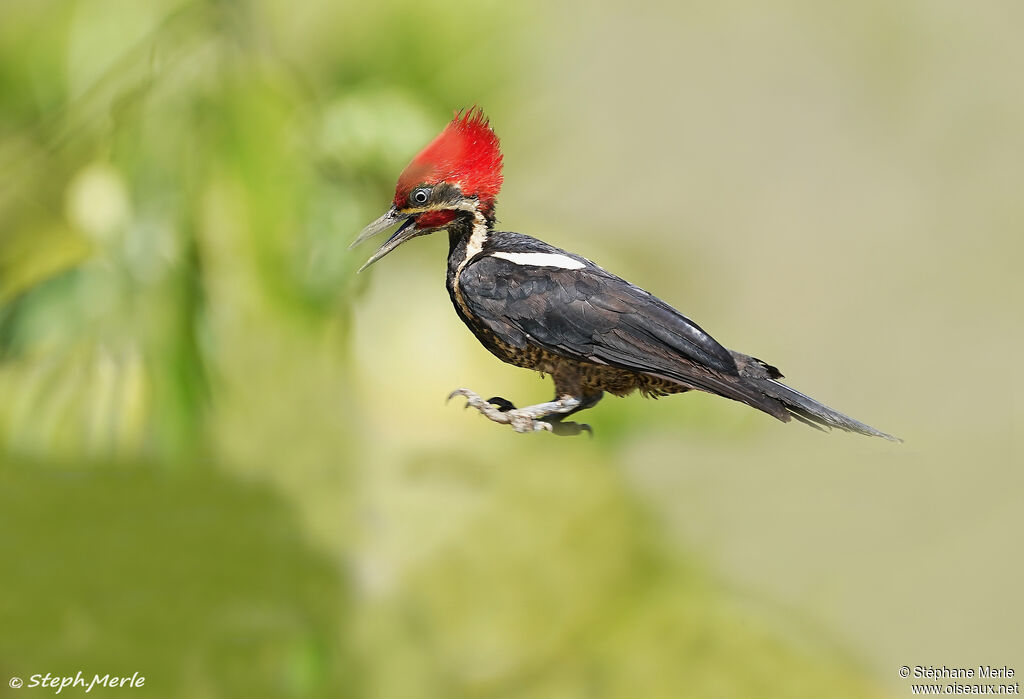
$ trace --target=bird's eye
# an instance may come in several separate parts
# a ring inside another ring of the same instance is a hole
[[[430,188],[416,188],[410,195],[410,202],[417,205],[421,205],[426,204],[429,199],[430,193]]]

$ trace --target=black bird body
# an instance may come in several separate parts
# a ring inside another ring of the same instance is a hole
[[[490,232],[481,250],[467,259],[460,238],[465,236],[457,226],[450,234],[452,242],[448,268],[447,287],[458,315],[485,347],[504,362],[553,376],[557,394],[583,395],[606,392],[623,397],[637,389],[654,397],[692,389],[666,376],[657,376],[659,363],[665,373],[696,357],[701,366],[733,374],[737,368],[731,354],[693,323],[654,296],[585,259],[523,234],[502,231]],[[659,333],[667,342],[639,328],[651,325],[648,317],[659,310],[664,315],[665,329]],[[518,263],[494,253],[549,255],[537,264]],[[542,262],[562,258],[578,262],[580,267],[572,270]]]
[[[777,382],[782,373],[763,361],[725,348],[695,323],[662,300],[580,256],[519,233],[474,228],[472,219],[467,217],[449,227],[450,247],[446,285],[459,317],[489,351],[504,362],[553,376],[556,396],[572,395],[592,406],[606,392],[622,397],[638,390],[645,396],[658,397],[698,389],[745,403],[785,422],[793,417],[809,423],[884,437],[888,435],[839,413]]]
[[[586,259],[523,234],[494,230],[494,202],[501,183],[501,156],[497,140],[481,114],[458,115],[444,132],[411,162],[399,179],[393,207],[363,232],[356,243],[399,222],[405,221],[363,268],[413,237],[441,230],[449,233],[447,287],[457,314],[489,351],[504,362],[553,376],[556,398],[551,402],[519,409],[503,398],[484,400],[466,388],[455,391],[491,420],[512,425],[518,432],[545,430],[572,435],[589,426],[563,422],[564,417],[595,405],[605,392],[622,397],[634,391],[653,397],[698,390],[739,401],[785,422],[793,418],[816,427],[834,428],[891,439],[895,438],[836,411],[780,383],[781,373],[766,362],[725,348],[699,326],[665,302]]]

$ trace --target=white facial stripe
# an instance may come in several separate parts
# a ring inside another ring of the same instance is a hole
[[[484,217],[480,212],[476,212],[472,232],[466,246],[466,256],[463,262],[463,265],[471,258],[482,251],[483,246],[488,237],[488,231]]]
[[[489,236],[489,231],[485,217],[479,210],[475,210],[474,215],[473,229],[465,248],[465,254],[462,260],[458,265],[455,274],[454,294],[456,302],[465,314],[472,316],[472,312],[466,304],[458,281],[463,269],[473,257],[481,252],[484,244]]]
[[[511,252],[494,252],[492,256],[507,260],[515,264],[527,266],[550,267],[573,270],[584,268],[585,264],[566,255],[554,253],[543,253],[527,252],[523,253]]]

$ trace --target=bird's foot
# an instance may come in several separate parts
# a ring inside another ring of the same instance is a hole
[[[593,438],[593,428],[588,424],[569,421],[563,422],[560,418],[563,416],[551,416],[541,419],[551,424],[551,430],[555,435],[562,436],[573,436],[578,435],[583,432],[587,432],[589,437]]]
[[[467,389],[457,389],[447,396],[449,401],[459,394],[467,399],[466,407],[471,407],[476,409],[487,418],[497,423],[511,425],[516,432],[522,433],[540,431],[553,431],[552,425],[547,422],[537,419],[529,413],[529,408],[518,409],[508,400],[498,397],[487,400],[482,399],[478,394]]]
[[[567,396],[559,400],[518,409],[509,401],[500,397],[484,400],[476,393],[467,389],[458,389],[449,394],[447,401],[459,394],[467,399],[467,407],[473,407],[486,417],[496,423],[511,425],[515,431],[521,433],[547,431],[559,435],[574,435],[585,429],[589,431],[589,426],[560,422],[561,414],[569,412],[579,406],[580,400]]]

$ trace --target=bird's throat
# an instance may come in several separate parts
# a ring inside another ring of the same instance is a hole
[[[492,224],[485,218],[481,212],[476,211],[472,217],[461,217],[448,226],[450,245],[448,264],[450,277],[456,277],[466,263],[482,250],[490,236]]]

